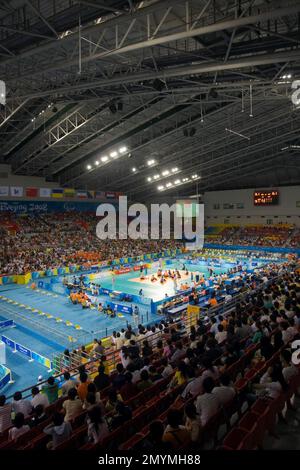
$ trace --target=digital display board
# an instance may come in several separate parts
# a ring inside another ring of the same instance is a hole
[[[257,206],[278,205],[279,203],[279,191],[277,190],[265,190],[261,191],[256,190],[258,191],[254,191],[254,205]]]

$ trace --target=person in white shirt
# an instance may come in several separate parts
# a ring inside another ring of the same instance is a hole
[[[89,410],[87,414],[88,414],[87,422],[88,426],[88,437],[89,441],[95,444],[102,441],[105,437],[109,435],[109,430],[105,418],[102,417],[102,412],[100,406],[95,406]]]
[[[120,336],[124,341],[125,337],[125,331],[123,327],[120,332]]]
[[[224,326],[221,324],[219,324],[218,327],[218,333],[216,333],[215,338],[218,343],[219,344],[226,340],[227,336],[227,332],[225,331],[224,330]]]
[[[284,343],[286,344],[293,340],[293,339],[297,334],[298,333],[295,327],[289,325],[289,322],[285,321],[282,321],[280,324],[280,328],[282,332],[282,338]],[[293,322],[292,319],[290,320],[291,324]]]
[[[173,372],[173,369],[171,365],[170,363],[169,365],[167,358],[163,358],[162,360],[162,364],[164,367],[163,372],[162,370],[161,374],[163,378],[169,377]]]
[[[230,378],[227,374],[223,374],[220,378],[220,381],[221,385],[213,388],[212,393],[217,397],[219,404],[219,405],[223,406],[232,401],[236,393],[234,388],[231,382]]]
[[[181,395],[182,399],[187,399],[191,397],[194,397],[202,393],[203,391],[202,385],[204,380],[202,376],[195,377],[193,370],[192,370],[188,372],[190,378]]]
[[[21,392],[17,391],[19,392],[15,392],[12,403],[12,411],[16,413],[14,414],[21,413],[25,416],[23,417],[27,418],[29,416],[32,411],[32,406],[29,400],[23,399],[22,396]]]
[[[64,375],[65,382],[63,384],[61,388],[62,392],[63,397],[64,396],[68,395],[68,391],[73,388],[77,388],[80,382],[74,378],[71,378],[70,374],[69,372],[65,372]]]
[[[0,434],[6,429],[11,426],[12,422],[11,421],[11,417],[12,407],[10,403],[6,403],[6,399],[5,395],[1,395],[0,398]]]
[[[125,339],[125,335],[123,339],[120,333],[117,333],[115,342],[115,346],[116,350],[120,350],[124,344]]]
[[[33,398],[31,400],[31,404],[33,408],[37,408],[35,407],[42,404],[45,409],[48,405],[49,407],[49,401],[47,395],[40,393],[40,392],[37,386],[36,386],[32,388],[32,394]]]
[[[18,438],[22,435],[30,430],[30,429],[29,425],[25,425],[24,422],[24,417],[23,413],[19,412],[15,414],[14,422],[14,426],[9,430],[8,439],[10,441],[17,441]]]
[[[195,403],[198,415],[199,414],[202,426],[203,426],[218,412],[219,408],[219,403],[218,398],[211,392],[214,388],[215,384],[214,380],[210,377],[206,377],[203,381],[203,384],[202,384],[204,392],[203,394],[198,396]]]
[[[282,392],[287,390],[288,386],[283,376],[282,371],[281,364],[275,364],[274,366],[270,367],[266,373],[262,377],[259,384],[253,384],[253,388],[257,390],[264,390],[266,395],[271,398],[274,399],[278,398]]]
[[[218,326],[217,321],[215,317],[212,317],[211,319],[211,323],[210,332],[216,335],[218,332]]]
[[[298,368],[294,365],[293,365],[291,361],[292,357],[292,352],[287,349],[286,349],[282,351],[281,356],[281,362],[283,367],[282,372],[284,378],[287,383],[290,383],[293,378],[294,377],[298,376],[300,372]]]

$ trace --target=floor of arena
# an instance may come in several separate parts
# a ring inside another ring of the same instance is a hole
[[[82,309],[81,305],[73,305],[67,296],[54,293],[39,289],[33,290],[28,286],[9,285],[0,287],[0,320],[13,320],[17,327],[8,327],[1,330],[1,334],[51,360],[63,350],[91,342],[94,337],[101,338],[111,334],[113,330],[119,330],[133,321],[131,315],[124,314],[111,318],[95,309]],[[137,295],[142,287],[144,296],[156,301],[175,294],[173,279],[161,285],[158,279],[154,284],[150,281],[152,274],[156,275],[160,264],[156,262],[144,274],[147,279],[141,280],[139,271],[131,272],[113,276],[110,270],[104,270],[98,273],[92,282],[106,288],[130,294]],[[178,281],[178,290],[182,283],[192,286],[191,273],[198,273],[208,278],[211,266],[216,275],[227,272],[231,268],[239,263],[245,269],[251,267],[246,259],[241,258],[222,260],[216,263],[208,260],[199,259],[192,261],[185,257],[176,259],[164,260],[162,270],[179,270],[182,276]],[[46,367],[35,361],[31,362],[21,354],[7,347],[7,366],[11,369],[14,382],[6,386],[5,394],[11,394],[17,390],[28,387],[41,375],[45,378],[49,375]],[[139,323],[148,324],[156,320],[158,316],[151,313],[149,306],[132,303],[139,306]],[[255,267],[267,263],[262,259],[255,259]],[[110,298],[106,296],[99,296],[96,300],[103,303]]]

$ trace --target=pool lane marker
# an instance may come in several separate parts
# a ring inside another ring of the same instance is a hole
[[[0,299],[5,301],[14,305],[19,305],[19,307],[29,310],[33,313],[37,313],[42,316],[46,316],[48,320],[49,319],[53,319],[54,318],[57,323],[59,323],[65,321],[58,317],[53,317],[53,315],[46,313],[42,311],[29,306],[28,305],[20,304],[16,301],[14,301],[3,296],[0,296]],[[73,323],[68,320],[66,321],[65,322],[66,326],[72,326],[77,330],[82,330],[82,327],[79,325],[73,325]],[[118,317],[122,318],[125,315],[119,314],[118,313]],[[73,339],[73,341],[77,341],[75,340]]]

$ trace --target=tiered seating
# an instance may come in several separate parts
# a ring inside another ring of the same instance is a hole
[[[240,227],[236,226],[227,226],[229,227],[220,226],[219,232],[215,226],[213,231],[209,226],[206,230],[207,235],[205,240],[209,243],[232,245],[256,246],[275,247],[288,247],[290,246],[295,247],[299,246],[300,239],[299,232],[292,224],[279,224],[277,225],[268,226],[260,225],[252,225]]]
[[[69,212],[68,213],[39,215],[1,215],[1,227],[4,234],[0,250],[0,274],[22,274],[28,272],[44,270],[80,263],[86,264],[90,262],[95,263],[102,261],[111,261],[116,258],[140,256],[149,253],[157,253],[171,248],[182,247],[182,242],[175,240],[99,240],[96,235],[96,226],[97,218],[89,212],[80,214]],[[15,229],[8,230],[8,226]]]
[[[265,434],[274,432],[277,417],[296,391],[300,384],[300,374],[296,375],[291,381],[287,390],[283,390],[276,399],[258,398],[251,408],[247,407],[247,389],[254,383],[266,372],[269,367],[277,363],[283,350],[290,347],[288,342],[284,344],[272,354],[268,360],[252,360],[261,346],[259,342],[252,343],[252,334],[240,341],[239,346],[244,353],[226,368],[226,373],[232,380],[237,395],[224,406],[220,407],[217,413],[209,419],[202,431],[202,438],[198,445],[205,446],[210,440],[216,448],[220,444],[222,449],[252,449],[262,445]],[[176,370],[167,378],[156,381],[151,387],[131,398],[124,403],[132,409],[132,418],[122,425],[113,430],[110,434],[97,444],[86,443],[87,428],[85,410],[73,419],[73,435],[58,448],[66,449],[127,449],[140,446],[149,434],[149,426],[152,421],[157,419],[165,424],[169,410],[173,408],[183,411],[187,403],[194,401],[196,397],[190,398],[186,401],[181,398],[181,394],[186,384],[170,386]],[[44,448],[50,438],[41,432],[41,427],[30,431],[13,444],[6,442],[7,432],[2,438],[1,447],[6,448]],[[150,358],[150,364],[154,365],[159,373],[163,368],[162,359],[154,352]],[[224,369],[224,360],[227,356],[226,349],[223,349],[221,355],[215,359],[214,364]],[[190,328],[187,323],[186,332],[180,339],[185,346],[190,347]],[[170,333],[158,333],[148,337],[149,342],[160,337],[165,345]],[[47,415],[50,416],[52,411],[61,409],[64,397],[47,409]],[[105,405],[112,384],[101,392],[101,399]],[[270,338],[277,337],[281,327],[274,322],[273,330],[269,334]],[[253,307],[245,302],[239,307],[239,311],[250,312]],[[212,324],[210,321],[205,327],[206,333],[202,332],[202,336],[208,335]],[[226,429],[226,434],[222,442],[219,435],[222,427]],[[237,314],[233,312],[225,312],[228,321]],[[274,283],[265,292],[276,291],[277,287]],[[299,284],[299,278],[293,278],[293,282]],[[286,283],[289,275],[282,275]],[[289,283],[290,289],[294,288],[295,284]],[[252,299],[246,294],[247,303]],[[169,330],[174,327],[170,323]],[[108,412],[107,417],[112,415]]]

